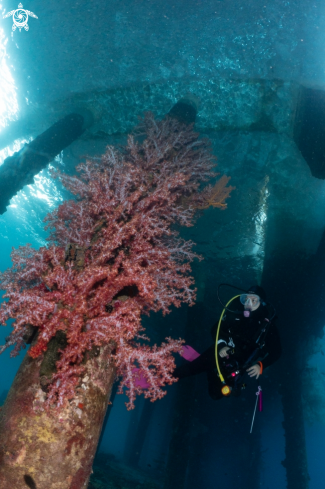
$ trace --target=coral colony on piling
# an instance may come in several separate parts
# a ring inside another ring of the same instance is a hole
[[[26,329],[33,327],[38,332],[27,354],[36,359],[46,351],[49,342],[59,330],[66,334],[66,347],[62,350],[47,392],[46,406],[60,408],[73,398],[83,370],[82,362],[87,351],[108,344],[112,344],[112,359],[121,380],[119,390],[126,388],[129,398],[128,408],[133,408],[136,394],[142,394],[155,400],[166,394],[162,387],[175,381],[171,374],[175,366],[172,352],[181,351],[183,341],[169,338],[159,347],[146,345],[140,315],[160,311],[166,315],[172,305],[178,307],[183,303],[193,304],[195,299],[190,263],[195,258],[201,258],[192,251],[193,242],[181,239],[175,225],[192,226],[196,209],[203,209],[211,206],[223,208],[232,187],[226,187],[229,177],[220,178],[215,187],[207,186],[200,192],[203,183],[218,175],[213,170],[215,163],[208,141],[198,137],[189,126],[182,125],[173,118],[156,121],[152,114],[147,114],[141,124],[145,140],[140,144],[139,128],[137,136],[130,136],[122,154],[110,146],[101,158],[88,161],[78,167],[78,176],[69,176],[58,171],[52,174],[75,196],[74,200],[66,201],[46,217],[46,228],[50,230],[49,246],[34,250],[29,244],[12,251],[13,267],[0,275],[0,288],[6,291],[0,311],[0,321],[4,326],[9,319],[13,319],[13,330],[0,352],[9,346],[15,345],[11,355],[16,355],[25,344]],[[146,378],[150,386],[145,392],[136,381],[139,375]]]

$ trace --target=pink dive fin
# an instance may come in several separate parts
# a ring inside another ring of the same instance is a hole
[[[139,368],[135,367],[131,370],[135,374],[137,374],[137,378],[135,378],[134,383],[135,386],[143,389],[147,389],[151,386],[150,385],[147,381],[146,377],[141,373]],[[188,361],[192,361],[199,357],[200,355],[198,352],[194,350],[191,346],[187,345],[185,345],[179,353],[184,359]]]
[[[140,372],[140,369],[135,367],[135,368],[132,369],[132,371],[135,375],[137,372],[138,376],[139,377],[134,380],[134,384],[136,387],[140,387],[143,389],[147,389],[151,386],[150,385],[147,381],[145,376]]]
[[[179,352],[182,357],[186,360],[188,361],[192,361],[199,357],[200,355],[199,353],[190,346],[189,345],[185,345],[182,347],[182,351]]]

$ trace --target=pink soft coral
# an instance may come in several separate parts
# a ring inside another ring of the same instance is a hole
[[[168,117],[159,123],[150,113],[143,121],[146,139],[139,145],[131,135],[123,155],[110,146],[100,160],[88,161],[78,167],[79,176],[70,176],[58,172],[54,175],[76,196],[75,200],[66,201],[45,218],[50,231],[50,246],[34,250],[29,245],[12,252],[13,268],[0,275],[1,287],[7,291],[0,312],[0,322],[4,325],[9,318],[14,318],[13,329],[6,346],[16,343],[15,354],[24,343],[22,338],[27,325],[38,328],[37,342],[30,348],[29,355],[35,358],[47,349],[48,343],[60,329],[66,333],[67,345],[62,352],[48,394],[48,403],[62,406],[73,397],[83,368],[81,363],[87,350],[110,343],[115,346],[113,356],[121,380],[120,391],[126,385],[129,395],[129,407],[133,406],[135,395],[144,392],[135,380],[139,373],[147,379],[150,387],[144,394],[154,400],[163,396],[162,385],[176,381],[172,376],[174,361],[171,353],[181,349],[182,341],[169,339],[159,347],[143,346],[141,315],[151,311],[168,313],[172,305],[178,307],[184,302],[193,305],[195,297],[189,263],[197,256],[192,250],[193,242],[181,240],[173,224],[192,225],[195,211],[194,204],[200,184],[217,175],[212,170],[215,163],[206,140],[200,140],[193,130]]]

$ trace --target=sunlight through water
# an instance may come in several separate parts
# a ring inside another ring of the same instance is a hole
[[[8,235],[15,235],[17,242],[11,243],[16,245],[21,244],[32,239],[36,245],[45,245],[45,240],[43,219],[46,214],[64,200],[63,199],[57,183],[51,178],[48,167],[34,177],[34,183],[26,186],[12,198],[5,214],[0,217],[0,236],[4,239],[8,239]],[[19,118],[19,109],[17,95],[17,87],[8,65],[9,56],[6,49],[8,40],[0,27],[0,131]],[[5,159],[21,149],[23,145],[32,141],[32,137],[28,140],[22,138],[15,141],[4,149],[0,151],[0,165],[2,165]],[[55,158],[56,163],[63,164],[62,153]]]
[[[9,58],[6,50],[6,46],[8,41],[5,37],[3,30],[0,27],[0,130],[7,126],[9,122],[17,119],[18,115],[18,111],[17,88],[7,63]],[[12,153],[9,148],[6,148],[0,152],[0,165],[3,163],[4,159]],[[17,152],[17,146],[12,150]]]

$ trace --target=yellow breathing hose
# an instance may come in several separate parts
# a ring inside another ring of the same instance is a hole
[[[216,337],[215,350],[216,364],[219,376],[222,383],[225,384],[225,381],[223,376],[220,370],[218,358],[218,343],[220,328],[222,319],[226,309],[231,302],[235,299],[239,297],[240,297],[240,295],[236,295],[238,296],[235,296],[228,302],[223,310],[219,320]]]

